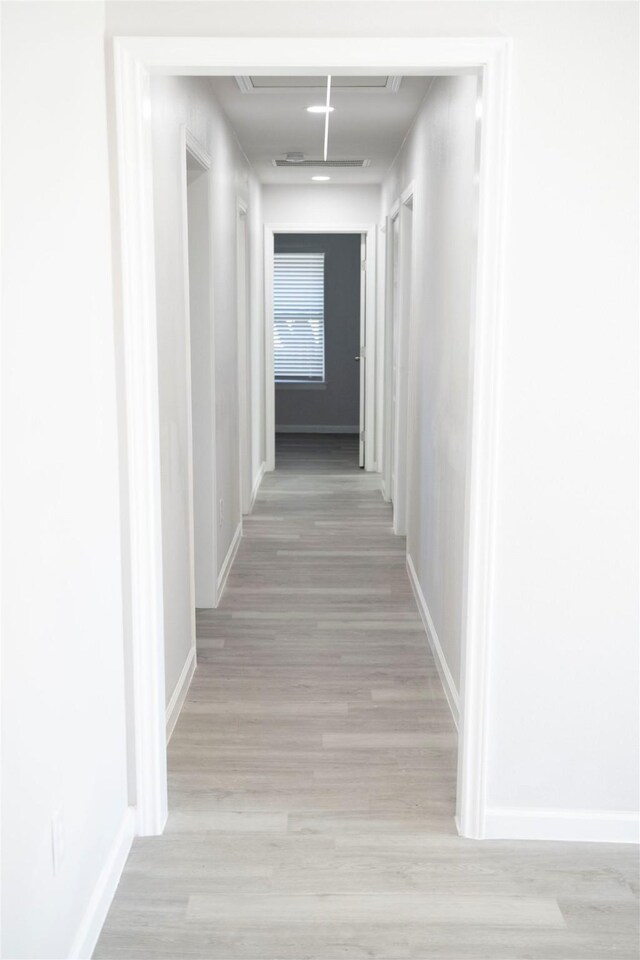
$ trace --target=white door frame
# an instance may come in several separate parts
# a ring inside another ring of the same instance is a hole
[[[464,602],[457,824],[464,837],[485,836],[488,705],[488,672],[492,618],[497,391],[501,316],[508,100],[511,44],[509,38],[401,37],[394,38],[122,37],[113,40],[122,267],[122,295],[129,482],[129,518],[131,553],[133,727],[138,834],[162,833],[167,813],[159,434],[149,72],[179,75],[323,74],[358,75],[448,75],[479,74],[482,106],[478,226],[472,368],[472,407],[469,446],[468,516],[465,549],[466,585]]]
[[[416,247],[415,238],[416,218],[411,215],[411,247],[407,251],[407,210],[413,211],[415,201],[415,184],[413,180],[403,191],[400,198],[398,215],[399,220],[398,293],[398,314],[395,324],[396,341],[393,345],[397,361],[397,391],[392,428],[394,438],[393,491],[393,530],[398,535],[407,535],[408,470],[409,456],[409,364],[414,305],[413,296],[415,271],[414,260]]]
[[[367,286],[373,273],[374,289],[377,284],[377,249],[373,254],[369,265],[369,253],[366,233],[361,233],[360,238],[360,307],[358,353],[359,373],[359,445],[359,467],[364,467],[367,461],[372,465],[369,469],[375,470],[375,397],[370,397],[370,408],[368,412],[366,406],[368,399],[367,382],[370,363],[374,371],[374,384],[375,382],[375,337],[376,321],[367,310],[370,298],[368,294]],[[365,460],[367,443],[372,447],[369,457]],[[375,237],[377,242],[377,230],[375,230]],[[367,330],[368,325],[371,329]]]
[[[381,489],[384,500],[388,500],[384,471],[385,415],[387,386],[385,381],[386,357],[386,294],[388,243],[386,217],[377,224],[376,275],[376,362],[374,379],[375,385],[375,414],[374,471],[381,473]]]
[[[238,314],[237,323],[238,383],[239,439],[239,477],[241,513],[245,515],[251,512],[252,495],[251,450],[252,452],[249,389],[249,376],[250,366],[248,360],[250,294],[249,289],[249,267],[248,204],[242,199],[237,197],[237,235],[236,254],[238,303],[240,303],[240,290],[244,286],[242,315]],[[244,247],[243,256],[244,270],[242,276],[240,272],[241,239],[244,235]],[[244,219],[244,234],[240,232],[240,223]]]
[[[302,224],[265,224],[264,231],[265,338],[265,389],[266,471],[275,470],[275,386],[273,344],[273,298],[274,234],[328,234],[335,233],[365,235],[367,254],[365,312],[364,322],[365,332],[366,358],[364,367],[365,411],[365,471],[375,470],[374,454],[375,418],[375,379],[376,241],[377,228],[375,224],[356,223],[352,224],[309,224],[307,220]]]
[[[212,161],[208,152],[186,126],[182,125],[181,132],[182,178],[181,190],[183,246],[183,267],[186,328],[185,333],[186,348],[187,462],[188,519],[189,560],[190,568],[189,584],[191,613],[190,619],[191,645],[190,661],[195,669],[196,661],[196,593],[195,570],[195,525],[194,521],[195,507],[193,444],[193,401],[191,355],[191,333],[192,329],[189,256],[188,189],[187,154],[198,163],[209,182],[207,186],[207,195],[209,207],[207,222],[210,230],[211,222],[211,197],[212,193],[210,179]],[[217,531],[214,524],[213,534],[214,555],[212,559],[213,569],[216,570],[215,555],[217,540]],[[212,434],[212,450],[215,461],[215,434]],[[211,377],[214,375],[213,356],[211,362]],[[166,713],[171,717],[171,701]],[[211,270],[209,264],[208,277],[211,285]],[[211,290],[208,301],[211,309]]]
[[[396,300],[397,270],[399,239],[395,237],[395,224],[399,222],[399,199],[393,205],[385,219],[385,251],[384,270],[385,274],[384,293],[384,318],[383,337],[381,344],[384,352],[381,370],[381,379],[384,385],[382,414],[383,420],[383,433],[381,453],[382,469],[382,489],[384,500],[393,501],[394,457],[393,431],[395,422],[394,377],[395,325],[397,321],[397,304]]]

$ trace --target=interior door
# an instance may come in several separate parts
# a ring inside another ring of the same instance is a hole
[[[360,287],[360,344],[359,355],[356,359],[359,363],[359,467],[364,468],[365,458],[366,426],[365,420],[366,380],[366,270],[367,266],[366,255],[366,234],[361,234],[361,264]]]

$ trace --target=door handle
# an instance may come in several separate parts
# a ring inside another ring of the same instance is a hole
[[[358,355],[354,357],[355,362],[356,361],[360,361],[361,357]]]

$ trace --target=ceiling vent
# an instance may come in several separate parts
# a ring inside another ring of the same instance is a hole
[[[291,89],[326,88],[326,75],[322,76],[235,76],[237,84],[243,93],[254,93],[264,91]],[[402,80],[402,76],[353,76],[345,77],[333,76],[332,81],[332,89],[340,89],[369,91],[373,90],[383,92],[394,93],[398,92]]]
[[[370,165],[370,159],[330,159],[326,161],[319,159],[286,159],[274,159],[272,162],[275,167],[301,167],[364,168]]]

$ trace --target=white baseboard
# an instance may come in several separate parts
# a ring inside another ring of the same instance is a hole
[[[192,646],[187,657],[179,678],[166,709],[166,742],[168,744],[185,701],[191,681],[193,677],[197,664],[196,651],[196,647]]]
[[[292,425],[287,424],[283,425],[276,425],[275,430],[276,434],[279,433],[325,434],[357,434],[361,431],[359,425]]]
[[[110,907],[131,847],[135,830],[135,810],[129,806],[125,811],[108,855],[92,893],[69,954],[71,960],[89,960],[93,953]]]
[[[253,509],[258,492],[266,470],[266,466],[265,462],[262,462],[255,479],[251,494],[250,503],[248,512],[251,513]]]
[[[457,690],[444,656],[440,642],[414,567],[411,557],[407,553],[407,569],[409,578],[432,652],[452,715],[457,729],[459,721],[459,698]]]
[[[640,843],[640,816],[637,812],[569,809],[536,809],[495,807],[486,809],[484,836],[488,839],[510,839],[564,841],[587,841],[615,843]]]
[[[216,606],[219,604],[225,587],[228,576],[238,549],[242,535],[242,521],[240,521],[237,527],[228,550],[217,579],[216,592]]]

